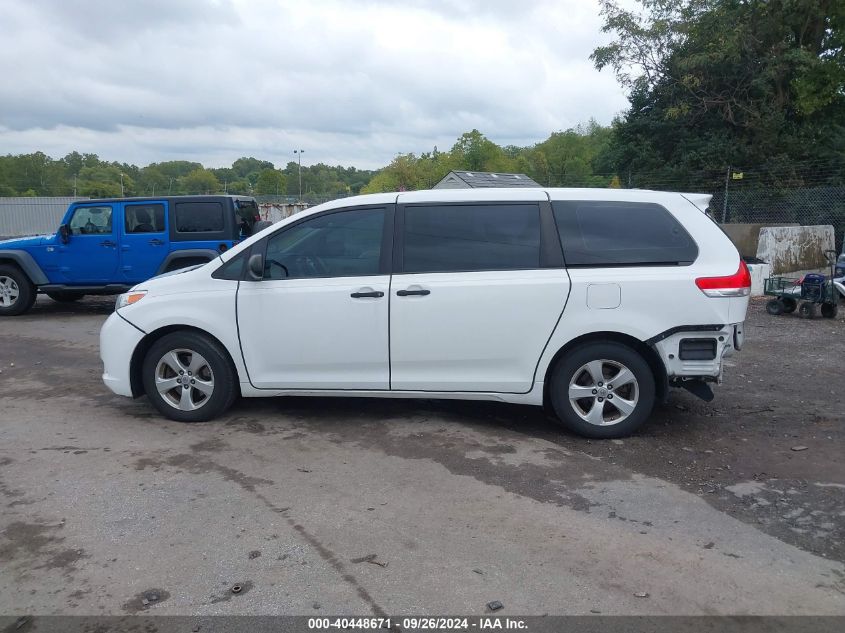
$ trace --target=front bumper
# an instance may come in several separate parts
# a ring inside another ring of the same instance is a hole
[[[107,387],[117,395],[132,397],[130,371],[132,355],[139,342],[144,338],[145,334],[114,312],[107,319],[100,332],[100,354],[104,369],[102,376],[103,381]]]

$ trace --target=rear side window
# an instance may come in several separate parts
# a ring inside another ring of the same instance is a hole
[[[688,233],[669,211],[659,204],[650,203],[586,201],[559,201],[552,203],[554,215],[563,248],[566,265],[587,267],[639,265],[684,265],[692,263],[698,255],[698,248]]]
[[[495,204],[447,205],[411,206],[405,208],[403,242],[403,268],[406,273],[526,269],[540,268],[540,229],[539,206],[535,204]]]
[[[152,233],[163,232],[165,229],[165,221],[164,204],[158,204],[132,205],[126,205],[125,210],[125,227],[126,233]]]
[[[180,233],[220,232],[224,230],[224,215],[222,202],[180,202],[175,205],[175,219],[176,231]]]

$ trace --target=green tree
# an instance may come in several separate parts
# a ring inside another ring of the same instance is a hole
[[[115,164],[102,163],[93,167],[81,167],[78,177],[78,195],[99,198],[129,196],[135,194],[135,184],[133,179],[122,171],[120,167]],[[121,189],[121,179],[123,184]]]
[[[196,168],[186,175],[182,180],[182,188],[189,194],[209,194],[218,192],[221,188],[218,180],[212,172],[204,168]]]
[[[286,191],[286,176],[279,170],[268,168],[261,171],[256,179],[255,190],[256,195],[284,195]]]
[[[607,153],[619,170],[655,171],[682,183],[692,172],[741,164],[762,168],[792,166],[799,161],[838,158],[845,143],[845,4],[838,0],[771,0],[767,2],[736,0],[639,0],[640,10],[623,8],[612,0],[601,0],[605,31],[614,34],[616,40],[595,50],[592,57],[597,68],[611,67],[628,90],[631,107],[614,125],[614,139]]]

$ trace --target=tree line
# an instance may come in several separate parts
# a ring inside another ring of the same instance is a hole
[[[28,154],[0,156],[0,196],[62,196],[115,197],[227,193],[250,195],[299,196],[299,165],[291,160],[284,168],[277,168],[272,162],[251,157],[243,157],[234,161],[230,167],[208,168],[197,162],[177,160],[153,163],[143,167],[127,163],[104,161],[96,154],[73,152],[55,160],[42,152]],[[326,197],[357,194],[373,176],[373,171],[318,163],[302,167],[302,193]]]
[[[628,93],[629,107],[607,127],[593,121],[553,134],[530,147],[500,146],[477,129],[463,133],[449,150],[399,154],[383,169],[372,171],[320,164],[302,167],[302,193],[323,197],[430,188],[452,170],[524,173],[546,186],[594,186],[686,189],[712,185],[735,174],[753,173],[757,183],[774,188],[845,184],[845,3],[840,0],[642,0],[622,7],[614,0],[600,0],[605,32],[613,37],[609,44],[596,48],[590,56],[597,69],[612,69]],[[209,193],[221,192],[266,195],[299,195],[298,163],[291,161],[283,169],[256,158],[239,158],[228,168],[210,169],[189,161],[168,161],[143,167],[100,160],[96,155],[73,152],[57,161],[38,152],[26,155],[0,157],[0,195],[71,195],[102,196]]]

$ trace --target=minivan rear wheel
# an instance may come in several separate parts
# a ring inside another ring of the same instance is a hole
[[[145,392],[152,403],[165,417],[182,422],[197,422],[211,420],[226,411],[237,397],[236,375],[225,351],[218,343],[209,337],[196,332],[182,331],[169,334],[156,341],[150,348],[143,361],[142,375]]]
[[[559,421],[566,428],[582,436],[593,438],[615,438],[627,436],[635,431],[645,422],[652,411],[655,399],[655,381],[651,368],[639,352],[626,345],[614,342],[584,344],[566,354],[558,363],[552,374],[549,394],[552,405]]]

